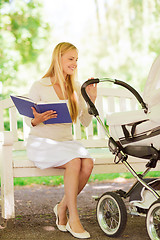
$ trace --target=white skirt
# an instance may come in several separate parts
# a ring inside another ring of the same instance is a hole
[[[63,165],[75,158],[89,158],[93,159],[88,152],[83,146],[83,145],[76,141],[68,141],[60,142],[50,139],[37,137],[32,135],[30,135],[27,142],[27,153],[29,160],[33,161],[36,167],[43,169],[54,167],[62,166]]]

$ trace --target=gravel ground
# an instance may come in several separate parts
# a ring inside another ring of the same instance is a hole
[[[69,233],[63,233],[58,230],[55,223],[55,216],[53,212],[53,208],[56,204],[62,198],[64,191],[64,186],[55,187],[36,185],[31,186],[21,187],[15,187],[15,197],[16,217],[14,221],[9,221],[6,228],[0,230],[0,239],[3,240],[58,240],[62,239],[65,240],[69,240],[76,239]],[[96,205],[98,203],[94,200],[92,196],[100,196],[107,191],[111,191],[119,189],[128,190],[133,183],[133,180],[125,181],[127,180],[121,181],[110,181],[102,183],[94,183],[88,184],[78,198],[78,205],[81,221],[86,230],[90,232],[92,240],[110,240],[114,238],[107,237],[104,233],[100,228],[96,219]],[[144,217],[134,216],[128,215],[127,225],[122,235],[115,239],[122,240],[149,240],[146,229]]]

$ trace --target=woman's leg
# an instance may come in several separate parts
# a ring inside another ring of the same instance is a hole
[[[84,230],[80,222],[77,207],[77,196],[81,191],[87,183],[93,168],[93,163],[92,159],[86,158],[87,159],[82,159],[76,158],[78,159],[74,159],[68,163],[61,167],[61,168],[65,168],[64,182],[65,188],[65,195],[60,203],[58,207],[59,219],[59,224],[63,224],[62,225],[66,224],[67,219],[66,217],[66,213],[67,207],[69,210],[69,219],[72,230],[76,232],[83,232]]]

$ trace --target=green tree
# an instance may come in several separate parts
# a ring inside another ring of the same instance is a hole
[[[0,3],[1,12],[0,31],[0,67],[1,77],[0,81],[4,84],[4,86],[14,85],[17,77],[17,73],[20,65],[22,64],[26,64],[31,62],[35,62],[37,58],[45,46],[48,35],[50,29],[48,23],[44,22],[42,11],[42,4],[37,0],[1,0]],[[7,89],[6,86],[3,92],[4,96],[9,90],[9,86]]]

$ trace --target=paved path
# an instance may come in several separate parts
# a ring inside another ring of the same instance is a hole
[[[57,187],[39,186],[33,186],[26,187],[16,187],[15,192],[16,216],[14,223],[9,222],[8,227],[0,231],[0,239],[3,240],[70,240],[75,239],[68,233],[63,233],[59,231],[56,227],[55,220],[55,216],[53,212],[53,208],[56,203],[62,198],[64,191],[64,186]],[[78,198],[78,203],[79,211],[82,223],[86,230],[90,232],[92,240],[109,240],[113,239],[106,236],[99,227],[96,218],[96,201],[91,197],[94,195],[100,196],[107,191],[115,190],[120,188],[126,190],[132,185],[132,181],[126,181],[124,182],[113,182],[88,184]],[[145,217],[130,216],[129,214],[126,227],[121,237],[117,238],[119,240],[149,240],[146,230],[145,221]]]

